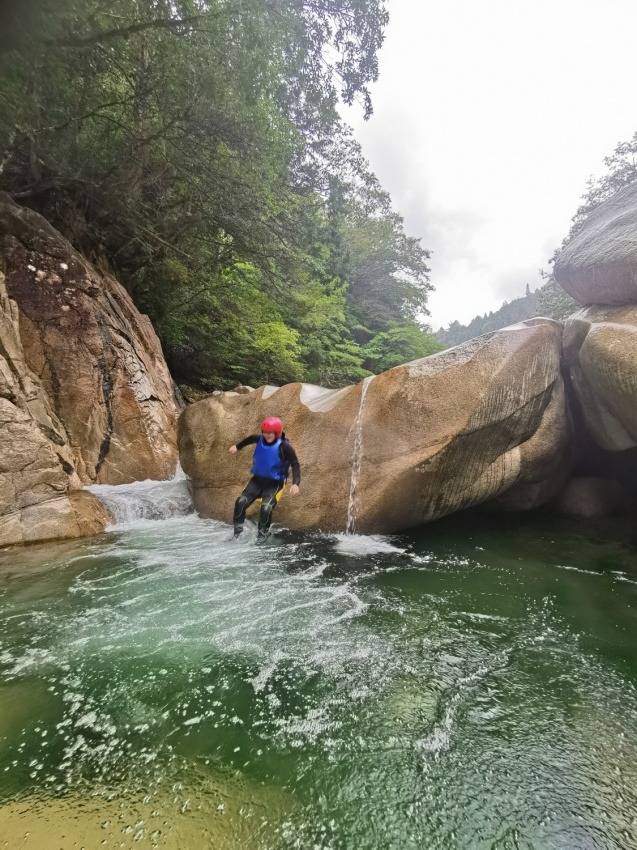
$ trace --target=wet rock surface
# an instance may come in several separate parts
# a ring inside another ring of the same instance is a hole
[[[18,307],[7,295],[4,276],[0,271],[0,546],[99,533],[110,519],[106,509],[95,497],[78,489],[81,483],[75,471],[73,456],[64,427],[51,408],[48,397],[39,381],[26,364],[20,336]]]
[[[229,520],[235,499],[249,475],[250,448],[235,456],[228,455],[228,447],[256,429],[265,415],[280,415],[304,468],[300,497],[284,496],[277,511],[277,522],[290,527],[389,532],[410,528],[465,508],[507,497],[509,508],[533,508],[550,500],[562,486],[569,457],[569,429],[560,367],[561,325],[549,320],[533,320],[474,340],[434,356],[396,367],[360,384],[335,390],[301,384],[262,388],[250,394],[221,393],[192,404],[180,415],[179,442],[182,465],[192,480],[195,505],[202,515]]]
[[[621,452],[637,447],[637,304],[620,307],[590,307],[575,314],[566,321],[564,335],[564,365],[571,382],[581,416],[589,433],[599,448],[614,452]]]
[[[580,231],[558,254],[554,267],[555,280],[581,305],[610,305],[637,303],[637,183],[633,183],[618,192],[590,214]]]
[[[0,195],[0,248],[4,258],[8,294],[19,305],[20,333],[26,364],[36,374],[66,432],[77,472],[83,482],[121,483],[148,478],[164,479],[173,475],[177,461],[176,436],[177,405],[172,381],[162,354],[160,343],[148,318],[138,312],[127,292],[113,277],[94,268],[38,213],[14,203],[7,195]]]

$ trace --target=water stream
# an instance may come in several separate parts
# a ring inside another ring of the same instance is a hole
[[[92,485],[85,488],[93,493],[105,504],[112,516],[114,526],[130,526],[148,521],[160,520],[187,515],[194,512],[186,475],[179,466],[173,479],[165,481],[147,480],[124,485]]]
[[[537,848],[542,850],[636,848],[637,841],[637,542],[631,529],[529,517],[510,521],[474,516],[446,520],[414,536],[304,535],[279,531],[266,546],[231,542],[231,527],[192,515],[183,480],[100,489],[120,523],[98,538],[0,551],[0,848],[132,847],[363,850],[385,848]]]
[[[354,443],[350,484],[346,529],[346,534],[354,534],[356,529],[356,522],[358,507],[358,487],[360,476],[363,452],[363,420],[365,399],[370,384],[374,376],[372,375],[364,379],[362,383],[359,408],[354,425]]]

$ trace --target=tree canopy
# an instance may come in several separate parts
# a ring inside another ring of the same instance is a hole
[[[0,36],[0,186],[17,200],[40,210],[86,255],[109,265],[156,324],[175,378],[210,389],[235,383],[306,379],[335,385],[361,377],[395,359],[379,355],[390,339],[412,340],[412,351],[436,347],[422,325],[430,283],[426,249],[410,236],[338,113],[338,103],[359,101],[367,116],[371,113],[370,85],[378,75],[377,58],[388,16],[384,0],[111,0],[8,0],[3,6]]]
[[[605,172],[597,179],[590,178],[582,198],[582,202],[574,215],[569,233],[564,241],[566,243],[579,233],[590,213],[601,203],[609,198],[625,186],[637,180],[637,131],[630,140],[618,143],[612,154],[604,159]]]

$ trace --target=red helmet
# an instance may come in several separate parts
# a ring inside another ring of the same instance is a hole
[[[260,427],[261,433],[274,433],[278,437],[280,436],[283,430],[283,425],[281,420],[277,417],[267,417],[262,422]]]

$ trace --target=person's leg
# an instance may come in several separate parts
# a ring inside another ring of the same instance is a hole
[[[273,481],[271,485],[264,487],[261,495],[262,499],[261,507],[258,526],[258,539],[265,539],[268,534],[272,519],[272,513],[277,504],[277,497],[284,485],[285,482]]]
[[[234,531],[234,535],[238,536],[242,533],[247,509],[261,494],[261,487],[252,477],[241,494],[237,499],[235,503],[233,519]]]

